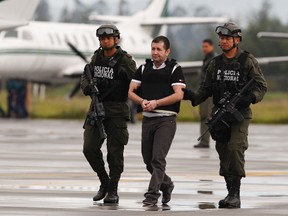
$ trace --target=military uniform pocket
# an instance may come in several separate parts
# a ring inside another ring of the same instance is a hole
[[[127,124],[126,120],[123,120],[119,121],[115,121],[114,123],[116,131],[115,135],[117,140],[122,144],[125,145],[127,145],[129,137],[128,129],[127,128]]]
[[[249,119],[245,119],[241,124],[239,128],[239,134],[238,136],[239,142],[243,148],[244,151],[247,150],[248,146],[248,129],[250,120]]]
[[[249,121],[250,123],[249,119],[245,119],[241,124],[239,128],[239,132],[240,132],[246,135],[247,137],[248,135],[248,133]]]

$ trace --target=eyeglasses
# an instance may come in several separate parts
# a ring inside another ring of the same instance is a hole
[[[106,35],[113,35],[114,33],[114,29],[110,28],[101,28],[96,30],[98,31],[96,32],[97,36]]]

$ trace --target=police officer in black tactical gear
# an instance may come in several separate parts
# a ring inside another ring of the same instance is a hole
[[[193,106],[199,105],[209,97],[213,96],[214,112],[217,108],[221,108],[223,104],[221,99],[228,95],[231,95],[230,99],[244,87],[250,80],[254,79],[254,84],[237,103],[236,107],[244,118],[241,122],[228,113],[222,118],[228,125],[228,127],[221,121],[210,130],[211,136],[216,142],[216,149],[219,155],[220,163],[220,170],[219,174],[225,178],[228,194],[225,198],[219,201],[219,208],[241,208],[240,195],[240,190],[241,178],[246,176],[244,167],[245,163],[244,154],[248,147],[248,128],[252,115],[250,105],[260,102],[267,90],[267,85],[265,79],[256,59],[253,55],[246,51],[241,50],[238,46],[242,39],[241,30],[235,23],[230,22],[216,28],[216,32],[219,36],[219,45],[224,53],[212,59],[207,69],[205,80],[196,93],[184,88],[184,99],[190,99]]]
[[[101,182],[100,189],[92,200],[97,201],[104,199],[104,203],[118,203],[119,199],[117,191],[120,178],[124,165],[124,157],[123,159],[124,147],[128,141],[127,119],[129,121],[129,109],[127,103],[129,85],[136,69],[136,65],[131,56],[121,49],[118,45],[120,37],[120,33],[115,25],[110,24],[101,26],[96,30],[96,35],[99,39],[100,44],[100,48],[96,50],[89,65],[92,70],[88,76],[89,71],[84,70],[81,80],[81,87],[84,94],[91,97],[93,87],[90,83],[89,77],[91,76],[100,93],[99,98],[103,104],[105,112],[105,117],[103,121],[104,128],[107,135],[107,160],[110,170],[108,175],[105,169],[103,157],[101,149],[104,139],[101,138],[99,130],[91,118],[91,114],[94,110],[92,104],[86,118],[85,124],[83,153],[92,168],[97,174]]]

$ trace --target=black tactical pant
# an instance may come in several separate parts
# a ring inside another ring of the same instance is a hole
[[[250,119],[245,119],[241,122],[236,122],[232,123],[231,128],[231,139],[227,142],[222,142],[216,141],[216,149],[219,155],[220,163],[220,169],[219,174],[222,176],[235,176],[244,177],[246,176],[244,167],[245,163],[245,152],[248,148],[248,142],[247,138],[248,134],[248,130]]]
[[[124,159],[123,155],[124,151],[124,145],[126,145],[128,141],[129,133],[128,135],[127,124],[126,119],[122,118],[110,118],[103,121],[104,126],[107,136],[107,161],[110,169],[109,176],[112,181],[119,181],[124,167]],[[99,174],[105,172],[105,164],[103,159],[103,155],[101,149],[103,142],[99,137],[99,131],[97,127],[91,126],[87,124],[85,128],[84,135],[84,141],[83,152],[87,160],[94,171]]]
[[[174,137],[176,130],[176,119],[175,115],[170,117],[160,117],[150,118],[144,117],[142,123],[142,156],[147,169],[151,175],[148,191],[145,195],[145,198],[149,196],[153,198],[158,199],[160,195],[159,190],[161,186],[169,185],[172,183],[170,177],[165,173],[166,165],[166,157],[168,153]]]

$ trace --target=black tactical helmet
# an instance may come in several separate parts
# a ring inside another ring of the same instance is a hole
[[[219,36],[224,35],[224,36],[239,37],[240,39],[240,41],[242,41],[242,37],[241,30],[236,23],[232,22],[227,22],[229,23],[226,23],[222,26],[218,26],[215,31]]]
[[[111,35],[115,37],[118,37],[120,40],[120,33],[118,29],[115,25],[111,24],[103,24],[105,25],[101,25],[96,31],[96,35],[97,37]]]

